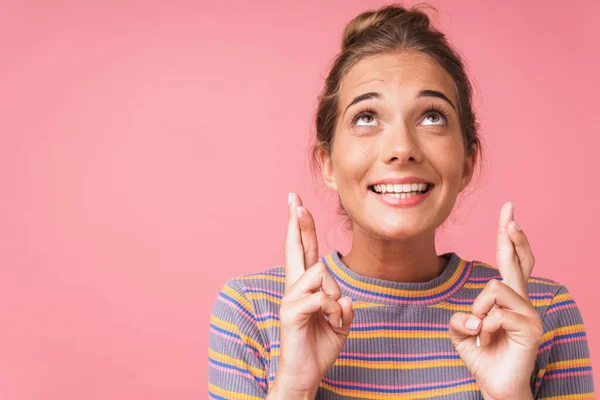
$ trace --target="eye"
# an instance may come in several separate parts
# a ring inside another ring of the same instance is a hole
[[[446,119],[440,112],[436,111],[431,111],[426,114],[424,119],[423,120],[422,125],[443,125],[446,123]]]
[[[449,116],[448,112],[442,109],[438,105],[432,104],[425,112],[425,116],[421,122],[421,125],[435,126],[438,125],[444,125],[448,124]]]
[[[356,124],[360,126],[376,126],[377,124],[374,116],[370,114],[366,113],[361,115],[357,118]],[[364,124],[359,123],[364,121]]]
[[[376,117],[373,111],[368,110],[366,111],[360,112],[357,116],[353,118],[353,124],[359,126],[377,126],[377,122]]]

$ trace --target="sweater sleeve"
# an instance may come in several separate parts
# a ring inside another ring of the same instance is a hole
[[[593,377],[587,338],[582,317],[576,303],[566,287],[562,285],[553,297],[543,319],[544,333],[538,356],[538,371],[534,387],[534,399],[540,399],[594,399]]]
[[[268,363],[268,356],[258,327],[253,307],[246,297],[244,291],[236,280],[230,280],[224,286],[220,292],[214,304],[210,321],[209,368],[209,399],[265,399],[268,389],[266,372]]]

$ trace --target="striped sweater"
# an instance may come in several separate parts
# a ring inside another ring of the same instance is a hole
[[[499,271],[486,264],[477,261],[467,262],[454,253],[443,254],[449,263],[439,276],[428,282],[409,283],[388,281],[361,276],[348,268],[341,260],[342,256],[336,249],[321,258],[339,284],[342,294],[352,298],[355,315],[348,338],[336,362],[323,379],[317,393],[317,399],[363,398],[380,399],[411,399],[432,398],[455,399],[482,399],[478,386],[449,339],[448,324],[454,311],[470,312],[472,304],[489,279],[501,279]],[[209,399],[264,399],[277,374],[279,354],[279,308],[284,289],[284,268],[278,267],[266,271],[229,280],[219,294],[214,304],[210,322],[209,373]],[[544,333],[531,378],[531,388],[535,399],[594,399],[592,371],[586,334],[579,309],[565,286],[548,279],[530,277],[527,286],[530,298],[543,320]]]

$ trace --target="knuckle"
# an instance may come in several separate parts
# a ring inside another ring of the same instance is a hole
[[[321,305],[325,305],[327,302],[328,301],[328,297],[325,292],[321,291],[319,291],[317,295],[319,302]]]
[[[495,279],[491,279],[486,283],[486,287],[490,293],[495,293],[493,294],[498,293],[498,292],[501,288],[502,283],[499,280]]]
[[[314,272],[322,276],[326,274],[327,273],[327,269],[324,263],[319,261],[310,269],[314,269]]]

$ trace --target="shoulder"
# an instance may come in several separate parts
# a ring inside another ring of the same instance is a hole
[[[257,295],[271,296],[280,299],[283,295],[285,284],[285,272],[283,266],[277,266],[258,272],[248,274],[233,278],[227,281],[224,288],[231,288],[248,298],[261,298]]]
[[[285,279],[285,272],[283,266],[276,266],[265,270],[236,277],[230,279],[224,284],[217,297],[217,303],[220,303],[254,320],[262,314],[277,311],[284,293]]]
[[[543,315],[555,304],[565,301],[570,301],[574,304],[573,300],[566,286],[552,279],[538,276],[531,276],[527,283],[527,290],[531,301],[535,308]],[[502,278],[499,270],[491,265],[481,261],[471,261],[472,269],[467,284],[473,289],[483,289],[489,280],[493,279],[497,280],[501,280]]]

